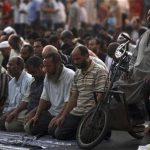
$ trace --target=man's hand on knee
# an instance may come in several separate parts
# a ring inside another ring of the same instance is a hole
[[[17,118],[18,114],[19,113],[14,112],[10,113],[7,117],[6,120],[8,123],[12,121]]]
[[[39,118],[36,114],[30,121],[29,119],[29,124],[34,127],[36,124]]]

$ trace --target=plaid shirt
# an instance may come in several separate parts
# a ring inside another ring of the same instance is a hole
[[[8,84],[11,78],[8,74],[6,70],[1,66],[0,67],[0,105],[1,107],[4,103],[8,95]]]
[[[99,65],[98,65],[92,61],[92,62],[88,69],[85,73],[82,73],[81,69],[78,69],[75,74],[74,80],[71,91],[77,91],[79,94],[77,102],[77,106],[71,111],[72,114],[80,116],[83,115],[89,111],[93,106],[95,102],[94,97],[94,92],[100,93],[98,92],[104,92],[105,86],[106,81],[108,73],[106,69],[103,67]]]

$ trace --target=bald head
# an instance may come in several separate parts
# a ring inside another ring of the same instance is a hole
[[[57,48],[51,45],[48,45],[43,48],[42,57],[44,58],[48,55],[52,53],[58,53],[58,52]]]
[[[9,36],[8,41],[10,45],[10,46],[14,48],[16,45],[17,43],[18,45],[21,41],[20,37],[17,35],[13,34]]]
[[[82,45],[75,47],[72,52],[72,55],[76,54],[74,53],[79,53],[79,55],[84,56],[89,56],[89,52],[87,47]]]
[[[87,68],[87,67],[90,62],[89,53],[87,47],[86,47],[82,45],[75,47],[74,50],[73,50],[71,55],[72,57],[73,62],[77,68],[82,69],[83,69],[83,70]]]

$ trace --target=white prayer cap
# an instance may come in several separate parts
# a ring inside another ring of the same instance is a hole
[[[7,34],[16,34],[16,33],[15,29],[10,26],[7,26],[6,29],[5,27],[3,31]]]
[[[0,43],[0,49],[5,48],[11,47],[10,46],[9,44],[8,41],[3,41],[1,42]]]

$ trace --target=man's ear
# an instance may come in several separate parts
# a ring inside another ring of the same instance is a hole
[[[44,65],[42,64],[38,67],[42,70],[43,70]]]
[[[87,58],[89,58],[89,53],[88,53],[84,56]]]

